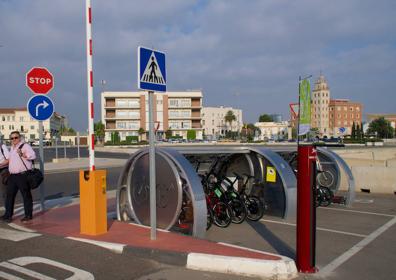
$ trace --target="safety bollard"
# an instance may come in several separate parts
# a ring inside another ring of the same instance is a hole
[[[297,185],[297,242],[296,263],[298,271],[304,273],[313,273],[317,272],[317,268],[315,267],[316,231],[316,209],[315,204],[316,182],[316,151],[313,145],[300,145],[298,148],[298,162]]]
[[[79,179],[80,183],[80,233],[88,235],[99,235],[107,232],[107,210],[106,187],[106,170],[100,170],[90,171],[80,170],[80,175]]]

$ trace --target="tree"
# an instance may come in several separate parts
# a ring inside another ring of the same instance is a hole
[[[232,132],[232,122],[236,120],[236,116],[234,114],[232,110],[229,110],[226,114],[224,118],[226,123],[229,123],[230,124],[231,130]]]
[[[361,140],[361,130],[359,124],[356,124],[356,130],[355,135],[357,140]]]
[[[263,114],[259,116],[259,122],[272,122],[273,120],[273,119],[270,115],[266,114]]]
[[[250,123],[248,124],[244,124],[242,131],[242,135],[243,135],[250,141],[252,141],[253,140],[255,135],[260,135],[260,129],[257,127],[253,125],[255,124]]]
[[[196,131],[194,130],[188,130],[187,133],[187,139],[190,140],[195,140],[196,138]]]
[[[354,122],[353,122],[351,134],[351,139],[354,139],[352,140],[356,139],[356,126]]]
[[[382,138],[393,138],[394,132],[394,128],[390,125],[392,124],[383,117],[379,118],[374,120],[369,124],[368,133],[373,135],[374,133],[377,137]]]
[[[139,136],[140,140],[141,142],[142,140],[142,135],[146,133],[145,129],[141,127],[140,127],[138,131]]]
[[[172,130],[169,128],[165,133],[167,139],[170,139],[172,136]]]
[[[104,141],[105,135],[105,125],[100,121],[94,124],[94,131],[97,138],[97,141],[102,143]]]
[[[61,127],[59,133],[59,135],[64,136],[72,136],[76,135],[76,131],[73,128],[69,127]]]
[[[363,128],[363,124],[361,122],[360,128],[361,132],[360,130],[361,139],[363,140],[365,137]]]

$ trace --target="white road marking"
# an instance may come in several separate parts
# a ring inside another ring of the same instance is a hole
[[[27,232],[33,233],[37,232],[37,231],[30,229],[27,228],[13,223],[11,223],[7,225],[17,230]]]
[[[13,270],[19,273],[21,273],[36,279],[45,280],[56,280],[55,278],[49,277],[37,272],[22,267],[11,263],[9,262],[2,262],[0,265],[1,266],[8,269]]]
[[[386,214],[373,212],[362,211],[354,210],[342,209],[338,208],[320,207],[321,210],[326,210],[339,211],[355,213],[363,214],[374,215],[388,217],[395,217],[395,215]]]
[[[330,232],[335,233],[347,235],[359,237],[363,237],[361,238],[367,237],[367,235],[355,233],[348,232],[336,230],[326,228],[318,227],[315,229],[322,231]],[[287,225],[296,227],[296,224],[292,223],[283,222],[271,220],[265,219],[261,219],[260,221],[272,223]]]
[[[0,271],[0,278],[8,280],[25,280],[25,279],[9,274],[4,272]]]
[[[373,232],[365,238],[351,248],[343,254],[338,257],[319,271],[318,276],[325,276],[329,274],[340,266],[370,243],[379,236],[392,226],[396,224],[396,217],[395,217],[389,221],[385,224]]]
[[[123,248],[127,245],[123,244],[115,243],[99,241],[87,239],[71,237],[67,237],[67,239],[69,239],[86,243],[102,247],[103,248],[108,249],[116,253],[122,254],[123,250]]]
[[[31,233],[13,230],[8,229],[0,228],[0,239],[8,240],[17,242],[32,238],[39,236],[41,236],[41,234],[35,233]]]

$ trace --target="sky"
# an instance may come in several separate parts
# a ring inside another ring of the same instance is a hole
[[[332,98],[344,98],[363,103],[363,113],[396,113],[396,1],[392,0],[335,0],[331,1],[313,0],[219,0],[207,1],[172,0],[150,1],[118,0],[92,0],[93,36],[94,99],[96,120],[100,119],[100,91],[137,91],[137,46],[145,46],[166,52],[167,68],[167,87],[169,91],[203,90],[203,106],[229,106],[243,110],[244,122],[256,122],[261,113],[278,113],[289,118],[289,103],[298,101],[298,76],[313,75],[312,84],[322,72],[328,81]],[[68,117],[70,126],[81,131],[87,130],[88,118],[85,31],[85,0],[0,0],[0,107],[24,107],[32,95],[25,85],[25,73],[34,66],[46,67],[54,74],[55,86],[49,95],[54,101],[56,111]],[[105,87],[101,83],[101,79],[106,81]]]

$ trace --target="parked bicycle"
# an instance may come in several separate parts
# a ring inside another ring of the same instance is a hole
[[[246,178],[246,179],[242,177],[242,176],[235,172],[232,173],[236,176],[236,180],[242,180],[242,185],[239,190],[239,194],[242,199],[243,199],[245,206],[247,210],[247,219],[252,221],[256,221],[260,220],[263,216],[266,208],[267,208],[264,204],[257,196],[253,195],[248,195],[246,189],[247,191],[247,186],[250,180],[255,180],[255,177],[248,174],[243,174]],[[257,184],[253,181],[253,185]]]

